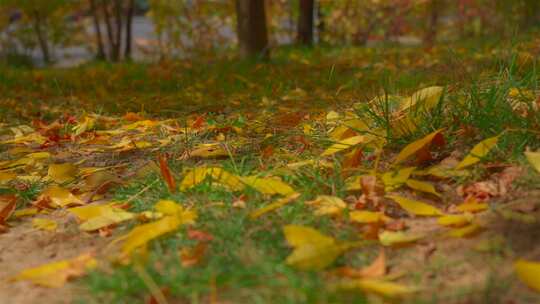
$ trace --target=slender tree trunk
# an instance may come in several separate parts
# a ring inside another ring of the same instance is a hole
[[[107,0],[102,0],[102,6],[105,22],[107,34],[109,50],[109,59],[114,60],[114,55],[115,41],[114,34],[112,26],[111,16],[109,11],[109,7],[107,4]]]
[[[124,56],[126,60],[131,60],[132,52],[132,28],[134,11],[135,5],[134,0],[129,0],[128,6],[127,9],[126,26],[125,49]]]
[[[432,46],[435,42],[437,34],[440,6],[440,0],[431,0],[429,4],[429,16],[428,23],[425,34],[424,39],[424,43],[428,46]]]
[[[321,7],[322,3],[318,1],[317,6],[317,28],[318,42],[319,44],[323,42],[323,35],[326,29],[325,19],[324,18],[325,16],[323,12]]]
[[[314,15],[314,0],[299,0],[299,15],[297,27],[297,42],[301,44],[309,46],[313,44]]]
[[[236,0],[237,26],[237,32],[241,57],[248,57],[259,56],[264,59],[269,58],[268,41],[268,36],[266,23],[265,0]]]
[[[113,51],[113,61],[117,62],[120,61],[121,57],[122,32],[123,25],[122,14],[122,1],[120,0],[115,0],[114,3],[114,8],[113,6],[115,17],[115,41]]]
[[[34,10],[34,31],[35,31],[42,54],[44,62],[47,64],[51,62],[50,54],[49,49],[47,38],[46,30],[43,28],[44,24],[43,25],[44,19],[37,10]]]
[[[90,0],[90,5],[91,13],[93,18],[94,26],[96,32],[97,46],[97,51],[96,58],[99,60],[105,60],[106,58],[105,50],[101,30],[98,9],[95,0]]]

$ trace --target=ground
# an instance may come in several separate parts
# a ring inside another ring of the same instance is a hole
[[[516,260],[539,261],[540,175],[523,153],[538,150],[540,123],[538,105],[537,39],[525,36],[512,46],[500,41],[464,42],[427,49],[392,46],[352,48],[277,49],[268,63],[221,59],[111,65],[95,63],[72,69],[36,69],[0,67],[1,154],[0,171],[0,265],[5,283],[0,286],[0,302],[42,303],[356,303],[390,301],[413,303],[535,303],[540,297],[516,272]],[[31,269],[57,261],[69,261],[52,271]],[[444,220],[458,220],[451,226],[440,224]],[[42,286],[60,282],[54,289]]]

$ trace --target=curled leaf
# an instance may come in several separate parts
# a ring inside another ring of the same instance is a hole
[[[485,157],[496,145],[500,136],[496,136],[484,140],[473,147],[473,148],[465,158],[457,165],[455,169],[460,170],[477,163],[481,161],[481,159]]]

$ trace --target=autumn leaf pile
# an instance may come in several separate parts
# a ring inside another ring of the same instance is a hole
[[[190,266],[199,263],[207,245],[213,241],[213,236],[197,229],[198,218],[204,210],[195,200],[175,201],[166,197],[147,203],[151,207],[141,211],[133,207],[132,202],[157,183],[163,183],[170,193],[188,193],[202,184],[232,192],[236,198],[233,208],[250,210],[248,219],[262,226],[268,217],[274,216],[291,205],[302,204],[317,218],[328,218],[337,225],[345,225],[357,230],[357,238],[343,240],[308,226],[292,223],[282,226],[283,240],[291,249],[283,263],[299,271],[318,271],[328,276],[328,287],[339,291],[356,290],[389,298],[407,297],[422,291],[425,287],[403,282],[399,273],[387,265],[386,251],[405,250],[419,243],[445,242],[453,239],[474,238],[491,229],[495,217],[500,216],[527,225],[538,222],[536,201],[517,204],[497,203],[512,192],[514,182],[529,170],[540,171],[540,152],[526,151],[524,155],[528,162],[521,165],[488,162],[503,136],[512,136],[512,129],[459,148],[448,143],[448,138],[457,136],[450,128],[422,131],[426,114],[437,108],[445,98],[445,88],[434,86],[421,89],[409,96],[382,96],[366,102],[359,102],[346,109],[309,113],[282,107],[277,110],[247,117],[235,114],[217,121],[208,114],[191,115],[186,118],[161,120],[130,112],[122,117],[111,117],[97,114],[65,115],[51,122],[36,120],[26,125],[6,125],[0,139],[4,150],[0,164],[0,187],[5,190],[0,197],[0,232],[10,233],[10,228],[30,220],[34,229],[52,233],[65,228],[66,218],[75,221],[78,232],[110,240],[105,252],[91,252],[65,260],[29,268],[17,274],[10,274],[9,281],[26,280],[45,287],[60,287],[69,279],[83,276],[91,269],[99,269],[101,264],[141,266],[152,250],[152,243],[180,230],[199,241],[199,245],[181,252],[182,265]],[[296,176],[307,169],[341,176],[344,192],[328,187],[323,195],[314,195],[304,191]],[[540,264],[528,257],[515,257],[515,274],[527,287],[540,292]],[[360,268],[345,264],[336,267],[336,260],[347,252],[361,251],[365,248],[380,248],[379,256],[367,266]],[[158,177],[124,200],[113,200],[115,190],[150,176]],[[245,154],[255,154],[259,162],[258,169],[247,172],[237,168]],[[482,180],[475,178],[477,168],[491,165],[499,169]],[[252,193],[263,196],[265,203],[255,208],[249,205]],[[309,93],[297,88],[289,93],[284,100]],[[19,196],[33,187],[39,190],[31,199]],[[417,222],[424,222],[429,228],[417,229]],[[384,113],[376,105],[386,104]],[[376,117],[386,117],[382,124]],[[410,138],[404,145],[396,143]],[[261,107],[269,102],[263,99]]]

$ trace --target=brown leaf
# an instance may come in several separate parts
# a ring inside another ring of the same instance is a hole
[[[0,195],[0,225],[3,225],[9,218],[16,208],[17,196],[11,194],[9,195]]]
[[[213,240],[214,238],[212,235],[206,232],[199,230],[193,229],[189,229],[187,232],[187,237],[191,240],[197,240],[201,242],[209,242]]]
[[[166,158],[160,154],[158,154],[158,159],[162,176],[165,181],[166,182],[170,192],[175,193],[177,189],[175,180],[169,168]]]

